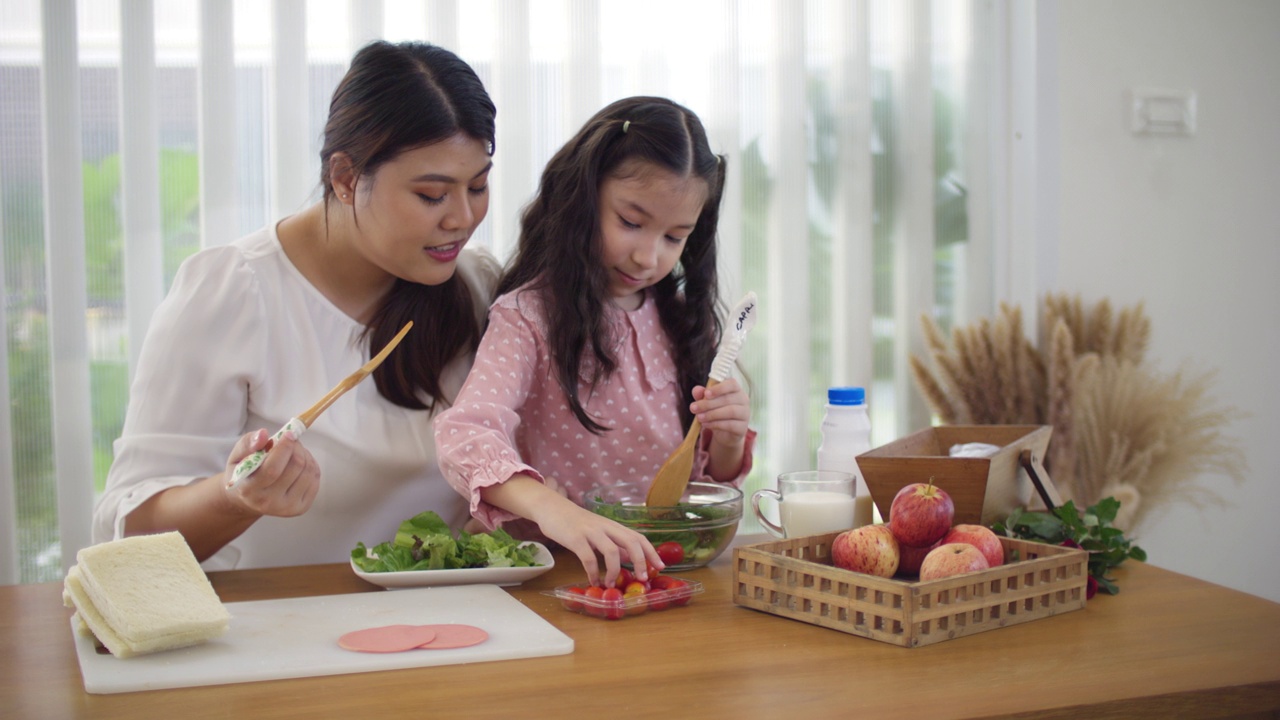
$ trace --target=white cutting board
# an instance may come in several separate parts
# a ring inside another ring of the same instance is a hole
[[[225,604],[232,617],[226,634],[203,645],[123,659],[97,652],[91,639],[73,633],[86,692],[103,694],[305,677],[568,654],[574,650],[574,641],[496,585],[464,585],[232,603]],[[456,623],[478,626],[490,633],[487,641],[467,648],[410,651],[395,653],[358,653],[339,648],[338,638],[347,631],[392,624],[429,624]]]

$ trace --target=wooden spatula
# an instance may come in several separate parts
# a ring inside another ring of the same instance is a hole
[[[695,418],[682,442],[664,462],[656,474],[647,494],[646,505],[650,507],[671,507],[676,505],[683,495],[689,481],[701,428],[699,421]],[[755,292],[750,292],[738,303],[730,317],[730,324],[721,340],[706,387],[711,388],[729,376],[747,333],[755,325],[757,302]]]
[[[340,397],[367,377],[384,361],[397,346],[414,324],[410,320],[387,344],[381,351],[356,371],[341,381],[324,396],[309,408],[290,420],[272,436],[272,441],[278,440],[286,431],[292,431],[299,436],[331,405]],[[257,470],[267,454],[267,448],[252,453],[237,464],[227,486],[231,487]]]

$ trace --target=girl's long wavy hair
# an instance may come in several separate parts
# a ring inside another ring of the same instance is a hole
[[[335,193],[329,176],[333,154],[345,153],[357,178],[373,175],[379,167],[402,153],[462,134],[485,143],[490,155],[494,153],[496,109],[475,71],[451,51],[425,43],[376,41],[360,49],[333,95],[321,150],[321,180],[326,210]],[[481,330],[466,281],[457,273],[440,285],[426,285],[398,279],[374,315],[365,332],[371,348],[380,349],[411,319],[415,327],[373,375],[379,392],[393,404],[412,409],[436,409],[444,399],[439,376],[455,357],[478,347]]]
[[[717,274],[717,226],[725,175],[725,160],[711,151],[702,123],[693,112],[667,99],[656,97],[633,97],[616,101],[598,112],[550,161],[542,174],[538,193],[523,212],[518,247],[497,290],[499,295],[529,284],[543,295],[556,377],[576,418],[596,435],[609,429],[586,414],[579,392],[579,376],[589,358],[587,384],[592,389],[618,367],[610,348],[605,306],[610,301],[600,233],[599,194],[603,181],[654,166],[682,176],[702,178],[709,193],[675,269],[649,290],[672,346],[682,397],[690,399],[693,387],[705,383],[721,331]],[[681,404],[681,420],[686,431],[693,420],[686,404]]]

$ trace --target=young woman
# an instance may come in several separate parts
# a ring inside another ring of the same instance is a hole
[[[495,108],[472,68],[447,50],[424,44],[376,42],[359,51],[333,96],[321,154],[322,200],[227,246],[203,250],[185,261],[146,336],[131,392],[130,405],[105,492],[94,512],[94,541],[177,528],[208,569],[343,561],[357,542],[375,543],[389,539],[403,519],[432,508],[456,528],[467,520],[467,507],[439,477],[430,424],[459,389],[470,365],[499,270],[492,257],[463,248],[488,210],[488,182],[495,137]],[[415,326],[377,372],[331,406],[301,438],[289,434],[273,444],[256,473],[228,488],[231,470],[246,455],[268,446],[269,436],[368,360],[411,319]]]
[[[596,114],[548,163],[535,198],[524,213],[518,250],[499,288],[474,368],[455,405],[440,416],[435,427],[442,468],[448,481],[469,500],[473,515],[489,528],[520,517],[533,522],[544,536],[577,554],[593,584],[601,578],[599,559],[604,558],[604,584],[613,583],[625,555],[643,580],[648,565],[663,567],[654,549],[642,535],[581,507],[585,497],[598,487],[647,482],[682,439],[695,414],[704,428],[692,477],[739,484],[750,469],[754,434],[749,429],[749,397],[734,377],[709,389],[704,386],[720,335],[716,274],[716,231],[725,162],[710,150],[701,122],[691,111],[663,98],[637,97],[617,101]]]

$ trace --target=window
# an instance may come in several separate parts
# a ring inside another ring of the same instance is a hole
[[[905,360],[918,349],[920,312],[950,324],[991,310],[992,171],[987,136],[995,16],[1004,5],[964,0],[733,0],[636,4],[601,0],[282,0],[274,2],[7,0],[0,8],[0,224],[5,312],[0,318],[0,390],[10,410],[1,420],[0,525],[6,529],[0,583],[57,580],[88,538],[89,512],[106,476],[126,406],[131,363],[151,313],[182,259],[202,246],[225,243],[315,199],[318,153],[328,100],[353,50],[371,38],[428,40],[452,48],[477,69],[499,108],[492,208],[476,239],[504,258],[515,242],[519,209],[533,193],[543,162],[588,116],[613,98],[640,93],[670,96],[700,114],[731,173],[721,225],[723,296],[730,306],[749,289],[761,296],[761,318],[742,355],[753,389],[753,424],[761,436],[747,492],[770,484],[778,472],[812,465],[827,386],[867,385],[876,445],[930,422],[926,408],[912,387]]]

